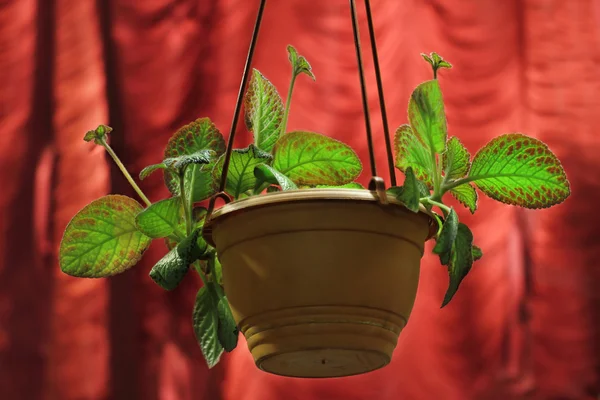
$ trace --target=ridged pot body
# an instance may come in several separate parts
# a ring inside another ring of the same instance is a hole
[[[399,335],[410,315],[415,299],[424,244],[430,232],[430,218],[424,213],[412,213],[399,204],[382,205],[377,202],[325,198],[306,201],[284,201],[264,202],[259,206],[242,208],[232,213],[221,213],[211,221],[211,238],[216,246],[223,269],[223,284],[235,319],[244,335],[257,366],[262,370],[279,375],[299,377],[333,377],[360,374],[380,368],[389,363]]]

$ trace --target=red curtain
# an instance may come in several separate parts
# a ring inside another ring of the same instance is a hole
[[[391,366],[363,376],[330,380],[301,380],[270,376],[255,369],[244,342],[216,368],[207,370],[191,329],[192,302],[198,283],[189,278],[174,293],[165,293],[148,278],[148,271],[165,251],[161,245],[153,245],[140,265],[125,274],[106,280],[73,279],[59,272],[56,252],[65,224],[86,203],[109,192],[132,193],[100,148],[81,141],[85,131],[105,122],[114,127],[111,143],[133,173],[160,159],[166,139],[180,126],[200,116],[210,116],[223,132],[228,132],[258,0],[17,0],[1,0],[0,15],[0,399],[288,400],[333,399],[427,400],[512,399],[593,400],[600,394],[600,244],[597,237],[600,172],[600,2],[596,0],[434,0],[372,1],[390,124],[394,128],[405,122],[409,92],[430,74],[418,53],[436,51],[453,63],[454,69],[440,73],[451,135],[458,135],[473,153],[493,136],[519,130],[546,141],[563,161],[574,193],[562,206],[532,213],[482,199],[476,217],[460,214],[474,229],[476,240],[485,252],[451,304],[439,310],[448,275],[431,254],[424,257],[419,292],[411,321],[401,337]],[[298,79],[288,128],[316,130],[350,143],[366,159],[366,145],[348,3],[340,0],[268,1],[254,64],[285,94],[289,75],[285,46],[290,42],[311,61],[318,80]],[[364,51],[379,167],[385,176],[385,155],[370,53]],[[166,195],[158,174],[143,182],[142,188],[155,201]],[[362,1],[358,1],[365,47],[368,43]],[[240,146],[251,140],[240,128]]]

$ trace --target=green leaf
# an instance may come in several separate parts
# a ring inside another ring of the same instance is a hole
[[[287,134],[280,138],[276,144],[274,150],[275,155],[273,167],[289,178],[297,185],[343,185],[354,181],[359,175],[362,169],[362,165],[358,156],[349,146],[339,141],[317,133],[300,131],[295,131]]]
[[[431,57],[424,53],[422,53],[420,54],[423,59],[431,65],[433,66],[434,62]]]
[[[293,72],[294,78],[302,73],[304,73],[310,77],[314,81],[316,79],[312,71],[312,68],[304,56],[299,55],[295,48],[289,44],[287,48],[288,52],[288,56],[291,64],[293,68]]]
[[[226,191],[236,199],[246,191],[254,189],[257,181],[254,172],[255,167],[262,164],[271,162],[273,157],[268,153],[263,151],[252,144],[244,149],[234,149],[232,153],[227,178],[226,187]],[[213,171],[213,179],[219,180],[222,173],[224,158],[223,156],[217,164]]]
[[[61,270],[68,275],[79,277],[90,277],[94,278],[111,276],[122,272],[134,266],[151,243],[151,239],[143,234],[137,229],[135,221],[136,215],[143,210],[142,206],[135,200],[125,196],[117,195],[108,195],[94,201],[86,206],[76,214],[66,227],[59,249],[59,262]]]
[[[219,321],[217,309],[217,303],[214,295],[212,295],[207,287],[202,287],[197,294],[193,312],[193,326],[195,335],[209,368],[213,367],[218,363],[224,347],[220,344],[218,332]]]
[[[446,119],[444,109],[442,94],[438,81],[434,79],[420,84],[413,92],[409,101],[408,116],[409,121],[414,131],[428,149],[441,153],[445,150],[447,133]]]
[[[144,180],[154,172],[160,169],[167,169],[167,166],[163,163],[160,163],[156,164],[150,165],[142,169],[142,170],[139,175],[140,180]]]
[[[399,200],[409,209],[414,212],[419,212],[420,206],[420,198],[429,195],[429,190],[424,183],[418,180],[414,174],[412,168],[408,167],[405,172],[406,177],[405,178],[404,186],[400,186],[392,187],[387,190],[387,193]]]
[[[476,261],[482,258],[483,257],[483,253],[481,249],[478,247],[474,245],[473,246],[472,252],[473,256],[473,260]]]
[[[239,331],[236,324],[231,311],[227,298],[224,296],[218,300],[218,338],[221,345],[225,351],[229,352],[236,348],[238,341],[238,335]]]
[[[461,222],[458,227],[456,239],[455,240],[452,249],[450,262],[448,268],[450,279],[449,286],[445,295],[442,306],[443,307],[449,303],[458,289],[462,281],[471,269],[473,262],[473,248],[472,244],[473,240],[473,236],[469,228]]]
[[[256,178],[256,188],[262,187],[265,183],[275,185],[279,185],[282,190],[293,190],[298,189],[296,185],[286,176],[281,173],[272,167],[266,164],[259,164],[254,169],[254,174]]]
[[[244,98],[245,110],[245,120],[247,128],[254,134],[255,144],[258,148],[269,153],[279,137],[284,111],[284,105],[274,85],[263,76],[258,70],[254,69],[252,78]]]
[[[105,125],[100,125],[94,130],[87,131],[84,137],[84,141],[89,142],[93,140],[95,144],[102,145],[105,140],[108,133],[112,132],[113,129],[109,126]]]
[[[468,173],[470,166],[470,155],[468,151],[457,137],[451,137],[447,144],[447,149],[443,156],[443,166],[447,179],[456,179],[464,177]]]
[[[474,214],[477,208],[477,204],[478,196],[476,190],[471,184],[467,183],[458,186],[451,189],[450,192],[454,198],[455,198],[473,214]]]
[[[215,256],[214,259],[209,259],[209,262],[214,262],[214,263],[211,267],[211,271],[213,271],[214,275],[214,279],[217,284],[221,285],[223,284],[222,275],[222,266],[217,256]]]
[[[342,185],[318,185],[315,187],[320,188],[335,188],[354,189],[365,189],[365,187],[361,184],[357,182],[352,182]]]
[[[181,173],[185,168],[191,164],[208,164],[212,162],[216,156],[216,152],[212,150],[208,150],[200,150],[190,154],[186,154],[176,157],[166,158],[163,162],[167,167],[173,169],[179,173]]]
[[[415,135],[413,129],[408,125],[403,125],[398,128],[395,135],[396,167],[403,172],[410,166],[415,174],[415,175],[429,187],[433,188],[433,182],[432,177],[434,173],[434,165],[431,153],[424,143]]]
[[[468,177],[483,193],[496,200],[504,203],[533,209],[546,208],[563,202],[570,194],[570,187],[564,170],[559,160],[549,149],[546,144],[536,139],[517,133],[503,135],[492,140],[477,153],[473,160],[471,170]]]
[[[174,197],[165,199],[153,204],[138,214],[135,220],[137,226],[140,231],[151,238],[163,238],[169,236],[176,230],[181,222],[181,201],[180,197]]]
[[[454,209],[452,207],[443,225],[440,233],[436,241],[436,244],[433,250],[434,253],[440,256],[441,263],[446,266],[449,262],[453,245],[457,236],[458,228],[458,217]]]
[[[223,136],[213,123],[207,118],[201,118],[179,129],[168,141],[164,154],[164,159],[175,158],[184,155],[190,155],[202,150],[213,150],[217,157],[223,154],[225,150],[225,142]],[[216,193],[217,188],[213,181],[211,173],[214,163],[204,165],[197,165],[187,168],[185,175],[185,181],[187,186],[192,182],[192,176],[194,176],[193,182],[195,186],[200,186],[200,189],[194,189],[194,196],[193,201],[197,202],[205,199]],[[173,195],[179,195],[179,178],[176,173],[165,171],[164,179],[168,188]],[[198,198],[196,193],[206,197]],[[187,191],[191,190],[186,187]]]
[[[402,201],[405,206],[410,210],[414,212],[419,212],[421,192],[420,187],[411,167],[408,167],[405,172],[405,179],[404,184],[402,187],[402,191],[397,195],[398,200]]]
[[[150,272],[150,277],[161,287],[166,290],[172,290],[178,286],[187,273],[191,264],[200,258],[207,249],[207,245],[200,235],[201,229],[196,229],[192,234],[183,240],[174,248],[168,253],[154,266]]]

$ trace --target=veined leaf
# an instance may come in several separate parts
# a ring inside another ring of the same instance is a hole
[[[475,188],[468,183],[465,183],[454,188],[450,190],[450,192],[454,198],[455,198],[473,214],[474,214],[477,208],[477,204],[478,196]]]
[[[258,70],[254,69],[252,78],[244,98],[245,110],[245,120],[247,127],[254,135],[256,146],[263,151],[270,152],[278,138],[279,138],[284,111],[284,105],[274,85],[263,76]]]
[[[416,177],[413,172],[411,167],[408,167],[405,172],[405,178],[404,185],[395,192],[392,190],[388,190],[388,193],[391,193],[395,195],[397,199],[401,201],[408,209],[414,212],[419,212],[420,205],[420,201],[421,193],[420,186]]]
[[[294,77],[302,73],[304,73],[310,77],[314,81],[316,79],[312,71],[312,68],[304,56],[299,55],[295,48],[289,44],[287,48],[288,52],[288,56],[291,64],[293,68]]]
[[[232,153],[227,178],[226,187],[226,191],[236,199],[242,194],[247,191],[255,188],[257,178],[255,177],[254,170],[258,165],[271,162],[273,157],[268,153],[263,151],[252,144],[244,149],[234,149]],[[218,181],[221,176],[224,159],[222,157],[217,164],[213,171],[213,179]]]
[[[266,164],[259,164],[254,169],[254,174],[256,178],[256,183],[255,188],[261,187],[265,184],[279,185],[282,190],[293,190],[298,188],[289,178],[278,171],[272,167]]]
[[[160,169],[167,169],[167,166],[163,163],[160,163],[156,164],[150,165],[142,169],[142,170],[139,175],[140,180],[144,180],[145,179],[149,176],[156,171]]]
[[[428,149],[432,149],[437,153],[441,153],[445,150],[447,133],[446,120],[442,95],[438,81],[434,79],[420,84],[413,92],[409,101],[408,116],[410,124],[415,132]]]
[[[504,203],[533,209],[549,207],[561,203],[570,195],[570,187],[564,170],[560,162],[544,143],[536,139],[517,133],[503,135],[492,140],[477,153],[473,160],[468,178],[484,193],[494,199]]]
[[[470,155],[468,151],[457,137],[451,137],[447,144],[447,149],[443,156],[443,166],[447,179],[456,179],[464,177],[468,173],[470,166]]]
[[[214,161],[216,155],[216,151],[204,149],[206,150],[200,150],[190,154],[186,154],[176,157],[166,158],[163,162],[167,167],[175,170],[179,173],[191,164],[208,164]]]
[[[135,220],[137,226],[140,231],[151,238],[163,238],[172,234],[178,227],[181,222],[181,201],[180,197],[174,197],[165,199],[153,204],[138,214]]]
[[[452,207],[443,225],[439,236],[436,241],[436,244],[433,250],[434,253],[439,255],[442,264],[447,265],[450,261],[451,253],[453,245],[457,236],[458,228],[458,216]]]
[[[202,287],[197,294],[193,314],[193,326],[195,335],[209,368],[214,367],[219,361],[224,349],[219,341],[218,331],[219,321],[217,309],[217,304],[214,297],[206,287]]]
[[[401,125],[396,132],[394,143],[396,155],[396,167],[403,172],[410,166],[417,177],[417,178],[425,183],[429,188],[433,188],[433,183],[432,176],[434,172],[434,166],[431,153],[424,143],[416,136],[412,128],[408,125]]]
[[[184,155],[189,155],[202,150],[213,150],[217,157],[224,153],[225,149],[225,142],[223,136],[213,123],[207,118],[201,118],[179,129],[169,140],[165,150],[164,157],[165,159],[178,157]],[[203,200],[215,193],[217,188],[213,181],[211,173],[214,163],[204,165],[195,165],[187,168],[185,176],[186,188],[187,193],[190,190],[188,186],[193,182],[192,186],[197,187],[194,191],[194,202]],[[173,173],[165,171],[165,182],[170,191],[174,195],[179,195],[179,179],[177,175]],[[199,194],[201,198],[196,196]]]
[[[361,184],[357,182],[352,182],[342,185],[318,185],[315,187],[320,188],[334,188],[353,189],[365,189],[365,187]]]
[[[343,185],[354,181],[359,175],[362,169],[360,160],[354,151],[347,145],[339,141],[317,133],[300,131],[288,133],[279,139],[274,148],[275,157],[273,167],[289,178],[297,185]]]
[[[198,260],[208,247],[200,235],[201,229],[196,229],[192,234],[183,240],[174,248],[168,253],[154,266],[150,272],[150,277],[160,286],[166,290],[172,290],[178,286],[187,273],[191,264]]]
[[[218,300],[217,312],[218,310],[218,338],[221,345],[225,351],[230,352],[237,347],[239,332],[231,311],[227,298],[224,296]]]
[[[92,202],[86,206],[76,214],[66,227],[59,249],[59,262],[61,270],[65,273],[72,276],[97,278],[111,276],[122,272],[134,266],[151,243],[151,239],[137,229],[135,221],[136,215],[143,210],[142,206],[135,200],[125,196],[117,195],[108,195]]]
[[[458,227],[457,234],[452,249],[450,262],[448,267],[450,279],[449,286],[445,295],[442,307],[448,304],[458,289],[460,284],[472,267],[473,261],[473,235],[469,228],[461,222]]]

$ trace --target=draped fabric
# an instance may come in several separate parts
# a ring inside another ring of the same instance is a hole
[[[71,217],[88,202],[110,192],[134,195],[100,148],[82,141],[84,132],[104,122],[114,127],[111,144],[135,176],[145,166],[160,160],[166,140],[177,128],[198,117],[209,116],[223,132],[228,132],[258,3],[254,0],[102,0],[1,0],[0,15],[0,399],[280,400],[340,399],[419,400],[512,399],[593,400],[600,394],[600,245],[598,238],[600,123],[600,2],[596,0],[434,0],[372,1],[390,127],[406,123],[406,107],[411,90],[431,74],[418,53],[437,51],[455,66],[440,73],[450,134],[459,136],[472,153],[492,137],[519,130],[547,142],[563,162],[572,185],[572,196],[560,207],[533,212],[500,205],[483,197],[474,218],[461,209],[460,219],[469,223],[484,253],[449,306],[439,309],[448,277],[427,245],[415,307],[389,367],[365,375],[329,380],[299,380],[268,375],[255,368],[244,341],[215,368],[208,371],[192,333],[191,312],[199,282],[190,277],[174,292],[164,292],[149,279],[148,270],[166,252],[163,245],[154,243],[137,267],[119,276],[103,280],[74,279],[61,273],[56,262],[61,233]],[[348,3],[336,0],[268,1],[254,63],[285,95],[290,74],[285,47],[291,43],[312,63],[317,82],[299,78],[293,101],[288,129],[307,129],[331,135],[352,145],[368,166],[360,92]],[[387,179],[384,144],[363,5],[358,1],[379,174]],[[158,173],[143,182],[142,188],[154,202],[167,195]],[[252,140],[240,124],[238,145]],[[360,182],[370,179],[366,170]]]

